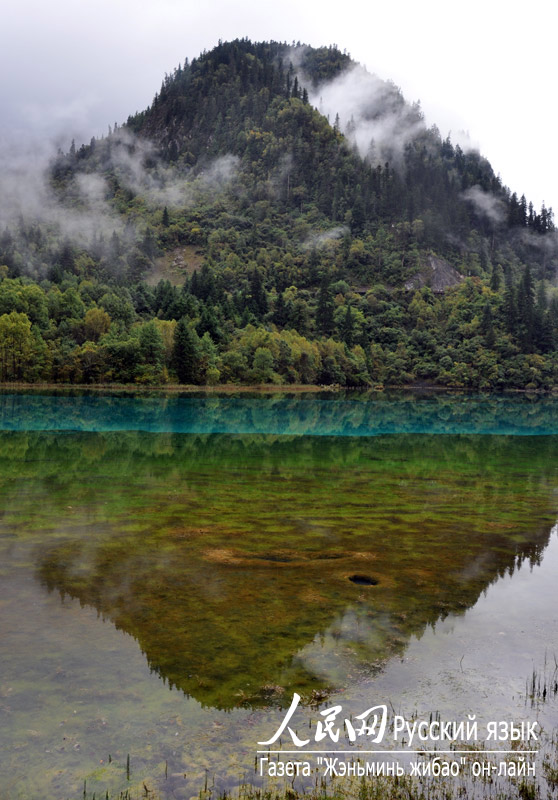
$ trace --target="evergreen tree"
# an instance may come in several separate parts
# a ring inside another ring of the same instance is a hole
[[[334,325],[334,303],[332,294],[329,287],[329,283],[325,277],[321,283],[318,296],[316,315],[316,325],[318,333],[323,336],[330,336],[333,331]]]
[[[494,292],[498,292],[500,288],[500,265],[496,264],[492,268],[490,283],[490,287]]]
[[[259,317],[263,316],[268,310],[267,296],[265,291],[260,273],[258,269],[254,269],[251,276],[250,285],[250,297],[249,304],[250,308],[255,315]]]
[[[530,268],[527,266],[518,288],[517,302],[518,338],[524,352],[532,352],[534,340],[534,292]]]
[[[193,383],[197,383],[198,379],[199,345],[199,340],[192,328],[185,319],[181,319],[177,324],[175,329],[173,350],[172,357],[172,363],[177,375],[179,382],[184,384]]]
[[[272,318],[273,323],[280,328],[282,328],[287,324],[288,318],[288,310],[285,303],[283,293],[278,291],[274,310]]]
[[[222,332],[220,328],[218,319],[213,306],[209,304],[205,303],[202,308],[200,319],[197,326],[197,331],[199,338],[203,337],[205,333],[209,334],[213,342],[218,343],[222,340]]]
[[[544,353],[550,352],[553,348],[554,339],[553,335],[550,315],[548,309],[548,303],[544,281],[540,281],[537,292],[536,303],[534,310],[533,335],[535,348]]]
[[[509,266],[505,271],[505,285],[503,307],[504,319],[505,327],[508,333],[515,335],[516,331],[517,314],[516,295],[511,273]]]
[[[139,336],[141,356],[144,362],[153,366],[158,369],[163,365],[164,345],[161,334],[154,321],[152,320],[141,327]]]
[[[487,302],[484,307],[481,325],[481,330],[484,336],[485,341],[485,345],[489,350],[494,346],[495,340],[495,334],[493,324],[493,317],[490,304]]]
[[[519,221],[522,226],[527,226],[527,203],[525,195],[523,194],[520,199],[519,210]]]
[[[340,333],[342,341],[350,348],[354,341],[354,321],[351,304],[347,304],[346,312],[341,322]]]
[[[71,244],[67,241],[65,241],[61,249],[59,256],[59,262],[60,266],[64,271],[69,272],[74,272],[75,266],[75,256],[73,248]]]

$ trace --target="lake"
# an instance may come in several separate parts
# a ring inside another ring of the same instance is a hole
[[[296,691],[302,698],[296,713],[298,732],[312,730],[321,711],[337,703],[353,715],[379,702],[406,716],[441,714],[453,720],[475,713],[478,720],[536,719],[549,731],[558,725],[552,680],[558,656],[558,400],[551,398],[336,393],[262,396],[146,396],[5,392],[0,397],[0,783],[5,798],[63,798],[100,796],[148,786],[164,799],[196,797],[207,781],[219,791],[253,780],[256,751],[276,731]]]

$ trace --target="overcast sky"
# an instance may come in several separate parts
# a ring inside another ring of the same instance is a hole
[[[34,137],[58,139],[66,150],[73,136],[78,142],[106,132],[109,123],[125,121],[128,115],[149,105],[164,76],[186,57],[193,58],[223,40],[246,36],[254,40],[270,39],[303,42],[316,46],[335,43],[373,72],[398,84],[409,101],[421,100],[428,124],[437,124],[443,134],[465,130],[511,189],[523,193],[539,207],[543,201],[558,211],[557,104],[555,95],[558,6],[549,0],[531,6],[495,0],[470,0],[466,3],[437,0],[381,2],[283,0],[279,2],[197,0],[0,0],[3,12],[0,34],[0,104],[3,142],[22,142]]]

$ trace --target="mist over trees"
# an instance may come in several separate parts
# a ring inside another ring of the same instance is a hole
[[[150,107],[111,127],[107,135],[53,156],[43,180],[23,170],[6,177],[0,212],[0,380],[75,383],[312,383],[356,386],[424,382],[483,389],[512,387],[551,388],[558,379],[558,294],[555,287],[558,244],[551,208],[536,210],[528,200],[503,186],[486,159],[426,126],[419,106],[407,104],[397,87],[369,74],[338,49],[239,40],[220,45],[167,75]]]

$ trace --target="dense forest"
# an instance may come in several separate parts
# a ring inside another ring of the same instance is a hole
[[[22,209],[4,200],[0,230],[0,381],[73,383],[196,384],[242,383],[371,385],[432,384],[488,390],[508,388],[551,388],[558,384],[558,239],[551,209],[539,209],[503,185],[485,158],[426,125],[419,104],[408,105],[396,86],[369,74],[335,46],[316,49],[299,44],[236,42],[220,44],[166,76],[150,107],[109,128],[106,136],[56,154],[47,167],[39,200]]]

